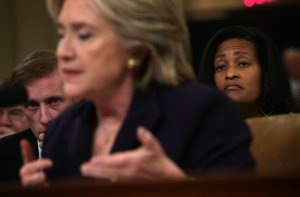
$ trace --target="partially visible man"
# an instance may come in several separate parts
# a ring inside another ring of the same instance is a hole
[[[283,53],[283,60],[286,71],[288,75],[291,88],[292,95],[294,100],[294,105],[295,109],[293,110],[296,112],[300,112],[300,49],[298,48],[292,47],[288,47]]]
[[[27,90],[28,100],[23,106],[24,112],[29,122],[30,128],[28,130],[12,135],[0,139],[0,156],[1,160],[0,165],[0,181],[19,181],[19,170],[23,163],[20,148],[20,139],[27,139],[31,144],[34,149],[36,157],[40,157],[41,153],[42,143],[45,131],[50,122],[72,103],[74,99],[65,97],[62,87],[62,80],[57,68],[57,61],[54,52],[46,50],[40,50],[31,53],[16,67],[12,74],[11,79],[14,85],[24,85]]]
[[[0,138],[23,131],[28,128],[29,128],[29,124],[23,110],[23,108],[21,105],[9,106],[2,106],[1,104],[0,109]],[[6,80],[1,86],[1,88],[5,88],[10,86],[11,84],[10,80]]]
[[[0,138],[17,133],[23,131],[28,128],[29,128],[29,125],[26,117],[23,111],[23,110],[22,106],[13,106],[11,107],[1,107],[0,110]]]

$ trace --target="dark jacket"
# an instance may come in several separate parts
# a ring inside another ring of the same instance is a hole
[[[20,146],[20,140],[22,139],[26,139],[30,142],[32,146],[35,151],[35,155],[38,156],[38,147],[37,140],[33,133],[30,129],[29,129],[22,132],[11,135],[5,137],[0,139],[0,158],[1,162],[0,163],[0,181],[18,181],[19,179],[19,170],[23,164],[23,163]]]
[[[187,171],[232,170],[248,169],[254,167],[254,161],[249,151],[249,147],[251,139],[249,130],[237,109],[227,98],[211,88],[197,84],[186,84],[176,88],[159,87],[153,88],[146,92],[136,91],[127,114],[120,131],[112,148],[112,152],[122,151],[137,148],[139,143],[136,137],[136,133],[137,127],[141,125],[151,130],[156,137],[160,142],[167,155],[179,165],[183,169]],[[94,131],[97,124],[96,119],[95,106],[89,102],[81,101],[70,108],[66,111],[52,123],[46,132],[43,151],[44,157],[50,157],[54,162],[54,166],[51,170],[47,171],[49,177],[76,177],[80,176],[80,165],[91,158],[92,140]]]

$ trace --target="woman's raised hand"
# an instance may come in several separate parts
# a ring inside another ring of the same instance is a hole
[[[96,178],[102,178],[107,179],[113,182],[118,181],[124,182],[125,181],[137,181],[141,180],[146,181],[173,180],[181,180],[188,179],[185,173],[166,155],[159,142],[152,134],[152,133],[143,127],[139,127],[137,130],[137,137],[141,143],[140,147],[134,150],[127,151],[106,155],[98,155],[94,156],[91,160],[85,163],[81,167],[81,171],[83,175]]]
[[[21,148],[21,151],[23,159],[23,165],[20,170],[19,173],[22,185],[25,186],[32,186],[45,185],[47,184],[47,180],[46,175],[43,171],[45,169],[52,167],[52,161],[48,159],[36,159],[32,150],[32,148],[30,144],[27,140],[21,140],[20,144]]]

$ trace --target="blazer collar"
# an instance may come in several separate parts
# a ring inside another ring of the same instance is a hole
[[[22,132],[23,138],[25,138],[31,143],[33,152],[34,152],[36,158],[40,157],[39,156],[39,153],[38,148],[39,150],[37,139],[34,134],[32,130],[30,129],[28,129]]]
[[[123,150],[132,149],[138,147],[140,144],[138,140],[136,135],[138,126],[142,126],[148,129],[152,132],[155,131],[160,119],[160,112],[159,107],[157,101],[157,92],[153,89],[146,92],[136,90],[133,98],[127,115],[125,119],[121,128],[120,132],[117,137],[111,152],[115,152]]]

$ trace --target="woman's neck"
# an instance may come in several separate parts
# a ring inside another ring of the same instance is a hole
[[[123,121],[126,115],[133,96],[134,90],[134,86],[132,80],[127,80],[129,81],[124,82],[121,86],[108,94],[106,96],[102,94],[95,100],[94,104],[96,105],[98,121],[98,125],[95,131],[95,134],[93,146],[93,155],[103,154],[107,154],[110,152],[114,142],[120,130]]]
[[[97,99],[95,99],[94,103],[96,106],[98,119],[102,121],[102,122],[107,119],[123,120],[126,115],[128,109],[132,99],[134,91],[134,84],[132,80],[128,79],[123,82],[122,85],[117,88],[116,88],[106,95],[101,94]]]

